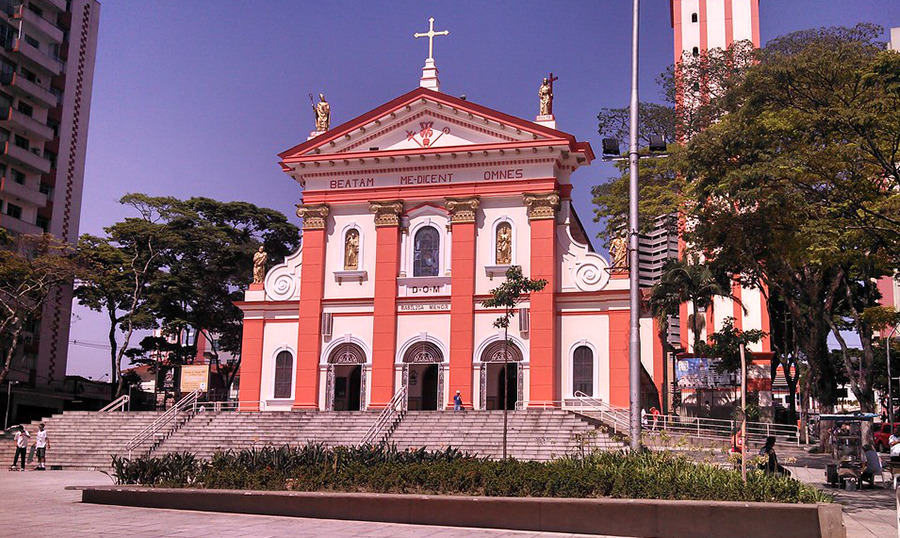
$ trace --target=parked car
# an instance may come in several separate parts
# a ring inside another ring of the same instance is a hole
[[[889,452],[890,448],[889,442],[889,438],[891,435],[892,429],[889,423],[875,424],[873,428],[874,442],[876,451]],[[895,422],[893,426],[900,426],[900,422]]]

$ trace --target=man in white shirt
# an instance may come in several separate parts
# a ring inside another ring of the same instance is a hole
[[[20,457],[21,457],[21,470],[25,471],[25,464],[28,442],[28,438],[30,438],[30,433],[25,429],[24,425],[20,425],[19,430],[14,434],[14,439],[16,446],[16,451],[14,461],[11,470],[17,470],[16,466]]]
[[[36,435],[36,441],[35,445],[36,449],[36,454],[38,461],[38,465],[36,470],[45,470],[45,454],[49,444],[48,432],[45,429],[44,423],[40,423],[39,430]]]
[[[889,439],[890,453],[890,457],[892,462],[900,462],[900,426],[896,426],[892,434]]]

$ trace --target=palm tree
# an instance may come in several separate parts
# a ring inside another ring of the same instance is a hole
[[[735,301],[743,307],[738,298],[732,295],[730,287],[718,280],[708,265],[700,262],[696,255],[686,256],[680,260],[672,260],[666,266],[659,282],[651,289],[649,301],[651,311],[660,322],[660,338],[666,338],[668,331],[668,316],[677,314],[679,306],[683,303],[691,303],[693,312],[688,321],[693,333],[693,348],[696,352],[702,342],[701,335],[704,320],[700,313],[710,306],[716,296],[727,297]],[[662,346],[667,349],[667,342]]]

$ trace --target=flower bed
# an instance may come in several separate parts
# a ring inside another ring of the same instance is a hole
[[[113,458],[114,475],[119,484],[137,484],[147,486],[234,489],[437,494],[518,497],[613,498],[738,501],[796,503],[832,502],[831,496],[796,480],[750,471],[747,484],[742,481],[740,473],[708,464],[698,464],[684,457],[665,452],[599,452],[583,457],[566,457],[548,462],[498,461],[477,458],[452,448],[441,451],[403,451],[377,446],[327,448],[311,444],[304,446],[264,447],[218,453],[209,461],[201,461],[188,453],[170,454],[157,458]]]

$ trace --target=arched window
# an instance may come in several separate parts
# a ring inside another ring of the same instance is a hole
[[[424,226],[415,233],[414,246],[413,276],[418,277],[439,276],[440,236],[438,230],[431,226]]]
[[[698,15],[697,13],[693,13],[691,17],[691,22],[693,23],[697,23],[698,21]]]
[[[697,47],[693,47],[692,52],[693,57],[698,57],[699,55],[699,48]]]
[[[289,351],[282,351],[277,354],[275,361],[274,392],[273,396],[277,399],[286,398],[290,398],[291,394],[293,373],[293,357]]]
[[[576,348],[573,355],[573,393],[580,392],[593,397],[593,355],[591,349],[587,346],[582,345]]]

